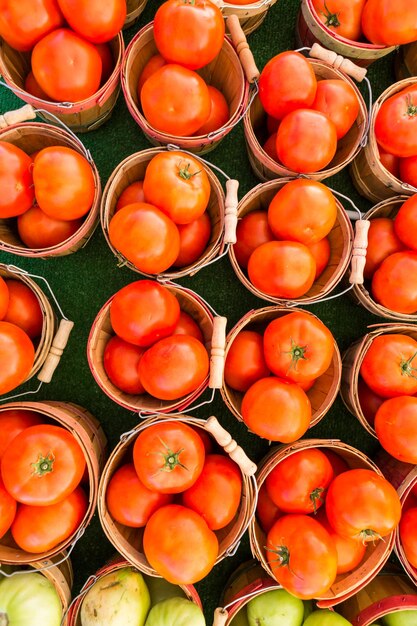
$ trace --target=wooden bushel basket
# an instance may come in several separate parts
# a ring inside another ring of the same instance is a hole
[[[417,76],[417,42],[412,43],[400,46],[397,53],[394,64],[396,77],[398,81],[412,77]]]
[[[226,18],[228,15],[235,15],[239,18],[240,25],[245,35],[248,35],[255,31],[263,22],[269,10],[278,0],[260,0],[245,4],[236,4],[222,0],[214,0],[214,2],[220,9]]]
[[[342,364],[339,350],[336,342],[334,342],[334,353],[332,362],[327,371],[317,379],[312,388],[306,392],[311,404],[312,412],[310,427],[316,426],[325,415],[335,400],[339,391],[342,369]],[[234,327],[228,334],[226,338],[226,344],[225,359],[238,334],[243,330],[251,330],[263,333],[269,323],[273,320],[302,309],[272,306],[248,312]],[[244,394],[229,387],[224,380],[221,392],[223,399],[227,407],[239,421],[243,420],[241,412],[241,405]],[[308,311],[303,310],[303,312],[315,318],[313,314]]]
[[[369,543],[364,558],[358,567],[351,572],[339,575],[327,593],[316,600],[319,608],[331,607],[351,597],[367,585],[382,568],[384,564],[388,559],[394,546],[395,532],[391,533],[375,544]],[[277,465],[280,461],[301,450],[312,448],[328,448],[345,460],[351,469],[367,469],[375,471],[378,475],[382,476],[380,469],[360,451],[338,440],[310,439],[312,440],[300,440],[293,444],[272,449],[270,453],[261,462],[257,474],[258,489],[260,488],[268,475]],[[258,524],[256,517],[254,517],[249,527],[249,534],[253,556],[259,560],[270,577],[274,578],[273,573],[267,562],[265,548],[266,536]]]
[[[126,0],[127,10],[127,14],[123,28],[124,29],[129,28],[134,25],[136,21],[137,21],[144,10],[146,6],[148,0]]]
[[[392,85],[382,93],[373,105],[370,122],[368,141],[351,164],[350,171],[353,183],[359,193],[372,202],[376,203],[391,197],[403,194],[410,196],[417,193],[417,188],[401,181],[388,171],[382,164],[380,160],[378,146],[375,136],[375,120],[381,106],[388,98],[408,87],[417,84],[417,78],[410,78],[398,82]]]
[[[7,84],[18,97],[37,108],[44,111],[38,115],[49,122],[48,112],[53,114],[66,124],[69,128],[78,133],[91,131],[102,125],[110,116],[116,103],[120,90],[120,71],[124,48],[124,41],[121,33],[120,33],[108,43],[112,52],[115,66],[110,78],[94,95],[82,101],[73,103],[58,103],[40,99],[26,92],[24,87],[25,79],[30,70],[30,52],[19,52],[8,45],[5,41],[0,39],[0,73]]]
[[[106,492],[109,481],[117,469],[123,464],[131,461],[133,444],[138,434],[151,425],[163,422],[179,420],[183,423],[200,428],[209,434],[240,467],[242,474],[242,495],[239,509],[234,519],[224,528],[215,532],[219,542],[219,552],[216,564],[228,556],[234,554],[246,529],[255,512],[257,500],[257,489],[254,477],[256,466],[246,455],[243,449],[239,447],[228,432],[221,426],[216,418],[212,416],[207,421],[185,415],[179,417],[171,418],[165,416],[147,419],[124,436],[122,435],[121,440],[111,454],[103,471],[99,487],[98,512],[103,529],[110,542],[114,545],[118,552],[142,572],[151,576],[159,576],[148,562],[143,552],[142,542],[143,528],[130,528],[114,521],[110,515],[106,503]]]
[[[88,508],[80,526],[71,536],[46,552],[34,554],[26,552],[17,547],[13,539],[10,530],[0,541],[0,562],[16,565],[31,564],[51,559],[67,548],[79,538],[91,519],[96,507],[99,479],[100,473],[105,461],[106,438],[99,423],[87,410],[72,403],[49,401],[41,402],[14,402],[0,406],[0,414],[10,410],[22,409],[32,411],[41,415],[47,423],[57,424],[65,428],[74,436],[84,453],[88,474],[88,488],[87,492]]]
[[[76,137],[62,129],[50,124],[30,122],[21,123],[26,119],[34,118],[36,113],[29,104],[22,108],[0,116],[0,140],[17,146],[29,155],[34,152],[50,146],[64,146],[72,149],[87,158],[92,169],[95,183],[95,193],[93,203],[80,228],[70,237],[56,245],[45,248],[33,249],[27,247],[20,239],[15,224],[16,218],[0,219],[0,250],[25,257],[40,258],[62,256],[71,254],[84,246],[93,233],[99,218],[99,209],[101,194],[101,186],[99,174],[90,154]]]

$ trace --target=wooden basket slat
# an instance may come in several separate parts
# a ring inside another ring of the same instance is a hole
[[[129,28],[135,24],[144,10],[148,1],[149,0],[126,0],[127,9],[127,13],[123,29]]]

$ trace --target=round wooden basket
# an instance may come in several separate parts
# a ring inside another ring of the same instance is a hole
[[[327,371],[319,377],[311,389],[306,392],[311,404],[312,412],[310,427],[316,426],[325,415],[337,397],[340,385],[342,369],[341,355],[335,340],[333,360]],[[272,306],[248,312],[234,327],[228,334],[226,338],[226,344],[225,359],[238,334],[243,330],[251,330],[263,333],[270,322],[275,319],[301,309]],[[239,421],[243,421],[241,410],[241,405],[244,394],[229,387],[224,381],[220,392],[227,407]],[[303,312],[315,318],[314,314],[309,311],[303,310]]]
[[[59,553],[68,548],[79,538],[87,526],[92,517],[96,507],[99,479],[100,474],[105,461],[106,445],[106,438],[98,421],[85,409],[74,404],[65,402],[45,401],[41,402],[14,402],[0,406],[0,413],[11,410],[22,409],[31,411],[41,415],[47,423],[58,424],[70,431],[81,447],[85,456],[88,475],[88,507],[85,515],[78,529],[69,537],[55,547],[45,552],[34,554],[23,551],[15,544],[10,531],[0,539],[0,562],[18,565],[44,561],[56,557]]]
[[[92,206],[79,229],[70,237],[64,241],[54,246],[36,249],[28,248],[21,240],[17,230],[15,218],[0,219],[0,250],[25,257],[41,258],[61,256],[71,254],[85,245],[91,236],[98,222],[101,193],[101,186],[99,174],[90,154],[79,140],[64,130],[50,124],[30,122],[20,123],[13,123],[17,119],[29,115],[31,107],[26,106],[19,110],[10,112],[4,116],[12,125],[0,131],[0,140],[14,144],[28,154],[50,146],[62,146],[69,147],[88,159],[93,172],[95,184],[95,194]],[[0,128],[2,128],[1,119]]]
[[[392,85],[382,93],[373,105],[370,122],[368,141],[351,164],[350,171],[353,183],[360,194],[371,201],[376,203],[388,198],[402,194],[411,195],[417,193],[417,188],[401,181],[388,171],[382,164],[379,157],[379,152],[377,142],[375,136],[375,123],[376,117],[383,102],[390,97],[404,89],[417,83],[417,78],[410,78],[398,82]]]
[[[129,261],[114,248],[109,237],[109,223],[115,212],[117,202],[124,189],[133,182],[143,180],[147,166],[155,155],[165,151],[165,148],[151,148],[131,155],[118,165],[109,178],[103,193],[101,208],[101,225],[108,244],[113,253],[119,260],[120,264],[125,265],[134,271],[143,274]],[[213,259],[223,251],[223,237],[225,225],[225,196],[218,178],[209,167],[202,162],[201,166],[206,172],[210,182],[211,192],[207,209],[211,222],[212,231],[210,239],[205,251],[199,259],[194,263],[185,267],[166,271],[161,276],[165,278],[174,279],[188,275],[193,275],[209,261]]]
[[[123,28],[124,29],[129,28],[135,24],[144,10],[146,6],[148,0],[126,0],[127,10],[127,14]]]
[[[354,235],[352,226],[348,216],[341,202],[335,197],[337,208],[337,216],[335,224],[328,236],[331,248],[331,253],[328,265],[306,294],[294,300],[298,305],[311,304],[325,298],[341,281],[350,263],[352,256]],[[247,193],[240,201],[237,208],[238,219],[242,218],[253,211],[267,211],[270,203],[279,189],[293,179],[287,178],[278,179],[259,184]],[[246,288],[259,298],[279,305],[283,305],[289,302],[284,299],[269,295],[256,288],[249,279],[247,272],[240,267],[236,259],[233,245],[229,249],[229,258],[236,275]]]
[[[332,67],[331,63],[335,63],[338,67],[345,68],[355,76],[357,80],[361,80],[365,77],[366,71],[315,44],[309,53],[320,58],[311,58],[310,58],[317,80],[332,79],[339,79],[348,82],[354,90],[358,98],[360,109],[356,120],[349,132],[338,142],[337,152],[329,165],[320,171],[308,174],[309,179],[322,180],[336,174],[352,161],[359,151],[366,137],[368,117],[368,111],[362,96],[353,80],[343,70]],[[268,155],[262,147],[268,137],[266,122],[267,117],[259,97],[256,96],[245,115],[244,120],[244,131],[249,160],[255,175],[263,181],[284,177],[295,177],[299,174],[288,169],[278,163]],[[321,58],[330,60],[328,63]]]
[[[233,14],[238,17],[243,32],[248,35],[255,31],[263,22],[269,10],[278,0],[261,0],[252,2],[244,5],[231,2],[226,2],[223,0],[215,0],[215,4],[220,8],[225,17]]]
[[[414,43],[403,45],[399,47],[395,60],[394,69],[395,67],[395,74],[398,81],[412,77],[417,76],[417,44],[415,41]]]
[[[8,45],[5,41],[0,39],[0,73],[7,84],[18,97],[42,111],[38,115],[49,122],[48,113],[52,113],[74,131],[79,133],[94,130],[103,124],[110,116],[116,103],[120,90],[120,71],[124,48],[124,41],[121,33],[120,33],[108,43],[111,49],[115,65],[113,72],[105,84],[92,96],[82,101],[71,103],[60,103],[43,100],[32,95],[25,91],[25,79],[30,70],[30,52],[19,52]]]
[[[256,465],[251,461],[214,416],[204,420],[184,415],[173,418],[150,418],[145,420],[132,431],[122,436],[121,440],[111,454],[103,471],[99,487],[98,512],[103,529],[110,542],[114,545],[118,552],[142,572],[152,576],[158,576],[145,557],[142,546],[143,528],[129,528],[114,521],[107,508],[106,501],[106,492],[109,481],[116,470],[123,464],[131,461],[133,444],[138,434],[151,425],[163,422],[179,420],[184,423],[202,429],[208,433],[240,467],[242,475],[242,495],[239,509],[234,519],[223,529],[215,531],[219,542],[219,551],[216,564],[225,558],[234,554],[240,544],[241,538],[248,526],[255,512],[257,500],[257,488],[255,479]]]
[[[128,46],[123,61],[121,79],[122,87],[128,108],[133,118],[140,127],[149,141],[154,145],[162,145],[173,144],[181,149],[202,154],[214,149],[224,136],[230,132],[239,120],[246,107],[249,91],[249,86],[246,80],[239,57],[230,41],[225,37],[222,49],[218,55],[213,61],[198,72],[208,84],[212,85],[221,91],[229,104],[230,117],[227,123],[219,129],[207,135],[184,137],[179,137],[161,132],[151,126],[143,116],[137,93],[137,86],[139,77],[150,58],[158,52],[153,37],[153,23],[149,23],[137,33]]]
[[[107,343],[114,334],[110,319],[110,308],[114,295],[106,302],[97,315],[90,332],[87,344],[87,352],[88,362],[92,373],[98,385],[112,400],[121,406],[135,412],[146,414],[153,413],[168,413],[185,409],[209,387],[213,389],[221,387],[221,372],[223,371],[225,334],[226,319],[221,317],[213,318],[213,314],[195,292],[182,287],[166,284],[166,288],[176,297],[182,310],[190,315],[197,323],[202,331],[206,348],[211,355],[210,362],[210,374],[202,384],[193,392],[179,399],[171,401],[158,400],[148,394],[134,395],[123,392],[116,387],[109,379],[104,369],[103,360],[104,351]]]
[[[317,42],[329,49],[344,57],[351,59],[358,65],[366,67],[375,61],[394,51],[397,47],[393,46],[389,47],[372,44],[368,42],[358,42],[341,37],[329,29],[319,18],[311,0],[301,0],[301,4],[296,31],[296,35],[297,43],[302,46],[310,46],[314,43]]]
[[[364,559],[354,571],[338,576],[330,589],[324,596],[317,598],[319,607],[324,608],[333,606],[351,597],[367,585],[376,575],[380,571],[390,555],[394,546],[395,532],[392,532],[377,543],[368,543]],[[312,440],[300,440],[293,444],[272,449],[260,464],[257,474],[258,489],[260,488],[268,475],[280,461],[301,450],[312,448],[328,448],[346,461],[350,469],[370,469],[382,476],[381,470],[360,451],[338,440],[310,439]],[[266,536],[258,524],[256,517],[254,517],[249,527],[249,535],[253,556],[259,560],[270,577],[274,578],[273,573],[268,564],[265,551]]]

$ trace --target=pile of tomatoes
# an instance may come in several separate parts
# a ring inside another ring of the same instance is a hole
[[[208,574],[214,565],[219,553],[219,541],[215,531],[227,528],[233,521],[240,506],[242,491],[242,476],[239,467],[221,451],[215,449],[211,438],[201,427],[193,427],[178,420],[167,420],[163,422],[150,424],[139,432],[132,449],[132,462],[121,465],[112,476],[106,489],[106,503],[111,516],[120,524],[134,528],[143,528],[143,551],[150,564],[160,576],[174,584],[193,584]]]
[[[0,427],[2,434],[0,450],[0,537],[4,537],[10,528],[11,537],[20,549],[28,553],[39,554],[49,551],[69,538],[80,526],[88,507],[88,500],[84,488],[80,486],[86,475],[86,462],[84,454],[78,442],[67,429],[50,423],[38,413],[17,409],[0,412]]]

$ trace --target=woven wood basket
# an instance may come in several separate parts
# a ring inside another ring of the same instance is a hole
[[[367,130],[368,112],[362,96],[355,83],[347,74],[354,75],[356,79],[360,81],[365,77],[366,71],[356,66],[349,61],[315,44],[310,52],[310,56],[318,56],[309,60],[313,67],[317,80],[330,79],[339,79],[349,83],[356,93],[360,106],[358,117],[350,130],[337,144],[337,151],[331,163],[325,169],[307,175],[314,180],[322,180],[339,172],[351,162],[358,153],[365,138]],[[266,122],[266,115],[258,95],[256,95],[244,118],[244,131],[249,160],[252,168],[256,176],[263,181],[284,177],[294,177],[299,175],[279,164],[268,155],[262,147],[268,137]],[[336,67],[331,67],[333,62]]]
[[[129,28],[135,24],[144,10],[146,6],[148,0],[126,0],[127,10],[127,14],[123,28],[124,29]]]
[[[67,548],[80,537],[91,519],[96,507],[99,479],[100,474],[105,462],[106,446],[106,438],[98,421],[85,409],[77,405],[65,402],[45,401],[41,402],[17,402],[9,403],[0,407],[0,413],[11,410],[22,409],[32,411],[41,415],[47,423],[58,424],[70,431],[81,447],[85,456],[88,473],[88,508],[80,526],[71,536],[53,548],[43,553],[34,554],[26,552],[17,547],[9,531],[0,541],[0,562],[16,565],[30,564],[51,559]]]
[[[396,77],[398,81],[412,77],[417,76],[417,42],[404,45],[399,47],[398,52],[396,56],[394,65]]]
[[[378,147],[375,136],[375,123],[376,117],[383,102],[390,97],[404,89],[417,83],[417,78],[410,78],[398,82],[392,85],[382,93],[373,105],[370,122],[368,141],[351,164],[350,171],[353,183],[360,194],[371,201],[376,203],[388,198],[402,194],[411,195],[417,193],[417,188],[401,181],[388,171],[382,164],[380,160]]]
[[[7,84],[17,96],[26,102],[43,111],[39,116],[49,122],[48,112],[62,120],[69,128],[78,133],[91,131],[102,125],[110,116],[116,103],[120,90],[120,71],[124,48],[124,42],[121,32],[109,42],[114,59],[115,67],[109,79],[93,96],[82,101],[73,103],[59,103],[42,100],[26,92],[24,87],[25,79],[30,70],[30,52],[20,52],[15,50],[0,38],[0,73]]]
[[[215,532],[219,541],[219,553],[216,560],[216,564],[225,558],[234,554],[240,544],[241,539],[255,513],[257,498],[257,489],[254,477],[256,466],[246,455],[243,449],[239,447],[228,432],[223,428],[215,417],[204,420],[184,415],[180,417],[170,418],[172,422],[178,420],[184,423],[200,428],[208,433],[240,467],[242,474],[242,495],[239,509],[234,519],[224,528]],[[109,481],[116,470],[125,463],[131,461],[133,444],[138,434],[150,426],[161,422],[161,418],[148,418],[126,435],[122,435],[121,440],[111,454],[103,471],[99,487],[98,510],[101,523],[104,531],[109,540],[115,547],[119,553],[142,572],[151,576],[158,576],[157,572],[150,566],[143,552],[142,544],[143,528],[129,528],[114,521],[110,515],[106,505],[106,492]],[[162,420],[165,424],[168,419],[162,415]]]
[[[358,42],[347,39],[336,34],[328,28],[319,18],[311,0],[301,0],[301,4],[296,31],[296,38],[299,45],[304,46],[310,46],[314,43],[317,42],[336,53],[352,60],[358,65],[365,67],[395,50],[395,46],[388,47],[372,44],[368,42]]]
[[[393,532],[375,544],[369,543],[363,561],[353,572],[339,575],[330,589],[324,596],[317,598],[319,607],[324,608],[334,606],[356,594],[372,580],[381,569],[389,557],[394,546],[395,532]],[[261,461],[257,474],[258,489],[260,488],[268,475],[280,461],[301,450],[312,448],[328,448],[343,458],[352,470],[360,468],[373,470],[378,474],[382,476],[380,469],[360,451],[338,440],[310,439],[312,440],[300,440],[293,444],[272,449],[268,455]],[[264,548],[267,537],[258,524],[256,517],[254,517],[249,527],[249,535],[253,556],[259,560],[270,577],[274,578],[273,573],[268,564]]]
[[[324,417],[336,398],[339,390],[342,370],[342,364],[339,350],[335,340],[333,360],[327,371],[319,377],[311,389],[306,392],[311,404],[312,412],[310,427],[315,426]],[[272,306],[261,309],[250,311],[242,318],[237,323],[227,335],[226,344],[225,359],[238,334],[243,330],[252,330],[263,333],[270,322],[275,319],[286,315],[294,311],[300,311],[301,309]],[[220,392],[227,407],[239,421],[242,421],[241,405],[244,394],[229,387],[224,381]],[[302,311],[316,318],[310,311]]]
[[[225,17],[232,15],[236,15],[238,18],[242,29],[246,36],[255,31],[263,22],[269,10],[278,0],[261,0],[249,3],[244,5],[231,2],[226,2],[223,0],[214,0],[215,4],[220,8]]]

